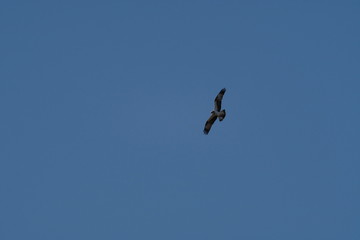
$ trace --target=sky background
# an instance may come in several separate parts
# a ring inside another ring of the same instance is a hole
[[[305,240],[356,240],[360,239],[360,78],[360,1],[53,1],[18,1],[2,0],[0,7],[0,238],[6,240],[30,239],[43,240],[114,239],[135,240],[139,239],[174,240],[192,239]],[[212,108],[215,95],[224,87],[228,89],[222,101],[227,114],[225,121],[215,123],[209,135],[204,135],[202,130]]]

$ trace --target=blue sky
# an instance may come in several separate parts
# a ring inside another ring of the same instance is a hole
[[[0,239],[130,239],[250,239],[298,240],[309,239],[360,239],[360,149],[359,69],[360,63],[360,3],[355,1],[33,1],[4,1],[0,4],[0,147]],[[228,88],[222,104],[228,113],[224,121],[215,123],[209,135],[201,133],[212,108],[214,98],[222,87]]]

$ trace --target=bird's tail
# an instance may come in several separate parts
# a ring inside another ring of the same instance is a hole
[[[223,111],[222,109],[220,116],[219,117],[219,121],[221,121],[225,118],[226,114],[225,108]]]

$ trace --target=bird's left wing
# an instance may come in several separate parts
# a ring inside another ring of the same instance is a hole
[[[221,111],[221,105],[224,94],[226,90],[224,87],[218,94],[215,99],[214,102],[215,106],[215,110],[217,111]]]
[[[215,113],[212,113],[212,114],[206,122],[205,125],[203,132],[207,135],[209,132],[214,122],[216,121],[217,117]]]

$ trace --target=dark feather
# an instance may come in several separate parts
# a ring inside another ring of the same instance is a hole
[[[208,134],[214,122],[216,121],[217,117],[215,113],[212,113],[212,114],[206,122],[205,124],[204,131],[203,129],[204,134]]]
[[[224,94],[226,90],[224,87],[218,94],[215,99],[214,102],[215,106],[215,110],[218,111],[222,110],[221,109],[221,104]]]

